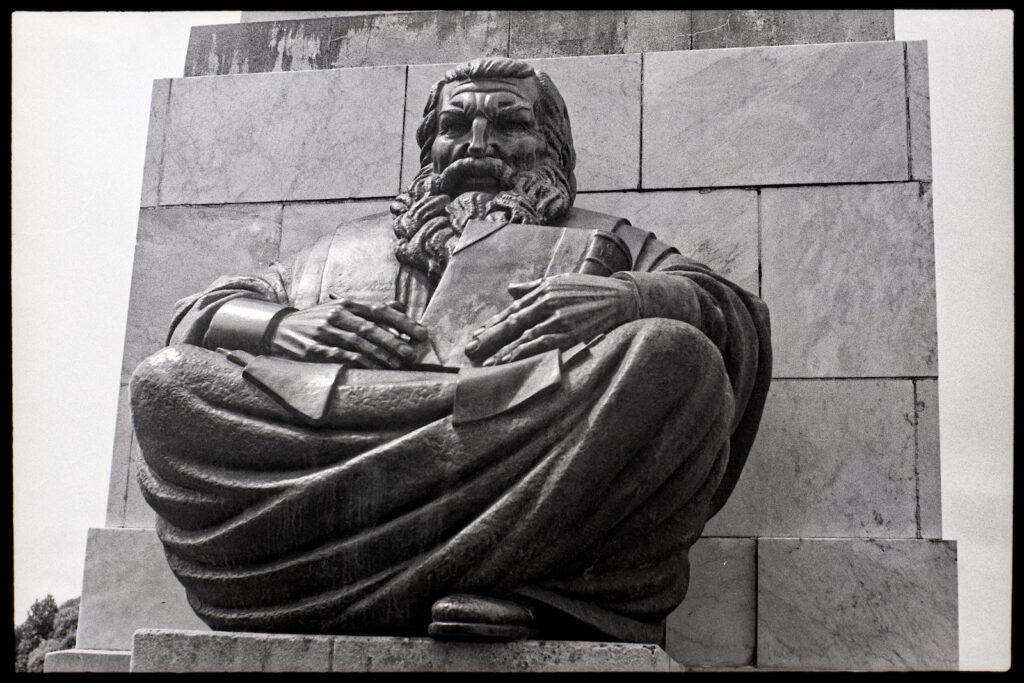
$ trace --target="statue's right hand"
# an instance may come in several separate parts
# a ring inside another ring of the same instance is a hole
[[[286,315],[279,324],[271,340],[272,354],[305,361],[340,363],[350,367],[375,368],[401,368],[412,360],[415,352],[408,340],[424,341],[428,336],[426,328],[413,321],[396,305],[378,304],[370,305],[339,299]]]

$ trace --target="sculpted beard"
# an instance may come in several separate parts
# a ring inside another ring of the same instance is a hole
[[[516,164],[524,170],[519,170],[501,160],[492,157],[463,159],[454,162],[440,173],[435,173],[430,165],[423,167],[406,192],[395,198],[391,205],[394,231],[398,239],[395,254],[399,262],[425,273],[433,286],[440,280],[467,221],[471,219],[478,219],[516,223],[549,224],[570,209],[572,201],[569,181],[555,159],[546,156],[533,163]],[[494,177],[500,190],[494,194],[478,191],[464,192],[453,199],[450,193],[468,176]]]

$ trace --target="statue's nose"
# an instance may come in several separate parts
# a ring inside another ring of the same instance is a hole
[[[488,146],[488,122],[486,118],[482,117],[477,117],[472,121],[470,143],[467,151],[471,157],[482,157],[487,154]]]

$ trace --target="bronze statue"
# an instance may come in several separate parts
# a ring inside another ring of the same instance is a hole
[[[289,268],[276,264],[263,276],[227,277],[177,304],[166,348],[142,362],[131,380],[133,419],[143,458],[138,481],[158,516],[157,533],[196,613],[214,629],[303,633],[432,635],[441,638],[568,638],[662,642],[664,619],[685,596],[688,579],[687,551],[732,491],[756,433],[772,370],[767,308],[760,300],[623,219],[573,208],[575,156],[566,105],[548,77],[521,61],[494,57],[459,65],[433,87],[417,136],[423,168],[390,210],[346,225],[303,250]]]

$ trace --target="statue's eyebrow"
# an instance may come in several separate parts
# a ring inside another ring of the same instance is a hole
[[[490,92],[503,92],[510,93],[517,96],[523,96],[524,91],[512,84],[509,84],[487,80],[483,82],[488,83],[487,90]],[[471,81],[463,81],[448,85],[453,85],[450,91],[451,95],[453,96],[465,91],[465,88],[470,86],[477,82]]]
[[[501,113],[515,113],[520,111],[524,111],[533,112],[533,108],[531,105],[524,103],[519,103],[509,106],[502,107],[499,111]]]
[[[504,119],[521,116],[522,112],[526,112],[535,117],[534,107],[524,103],[520,103],[511,106],[503,107],[493,113],[493,118],[498,119]],[[466,116],[466,108],[457,102],[450,102],[443,107],[439,113],[439,116],[449,115],[456,116]],[[477,108],[473,105],[474,112]],[[486,111],[488,107],[482,109]]]
[[[525,113],[529,114],[532,120],[536,115],[533,107],[524,104],[520,104],[512,107],[503,108],[496,112],[494,118],[498,120],[519,119],[523,118],[522,114]]]

